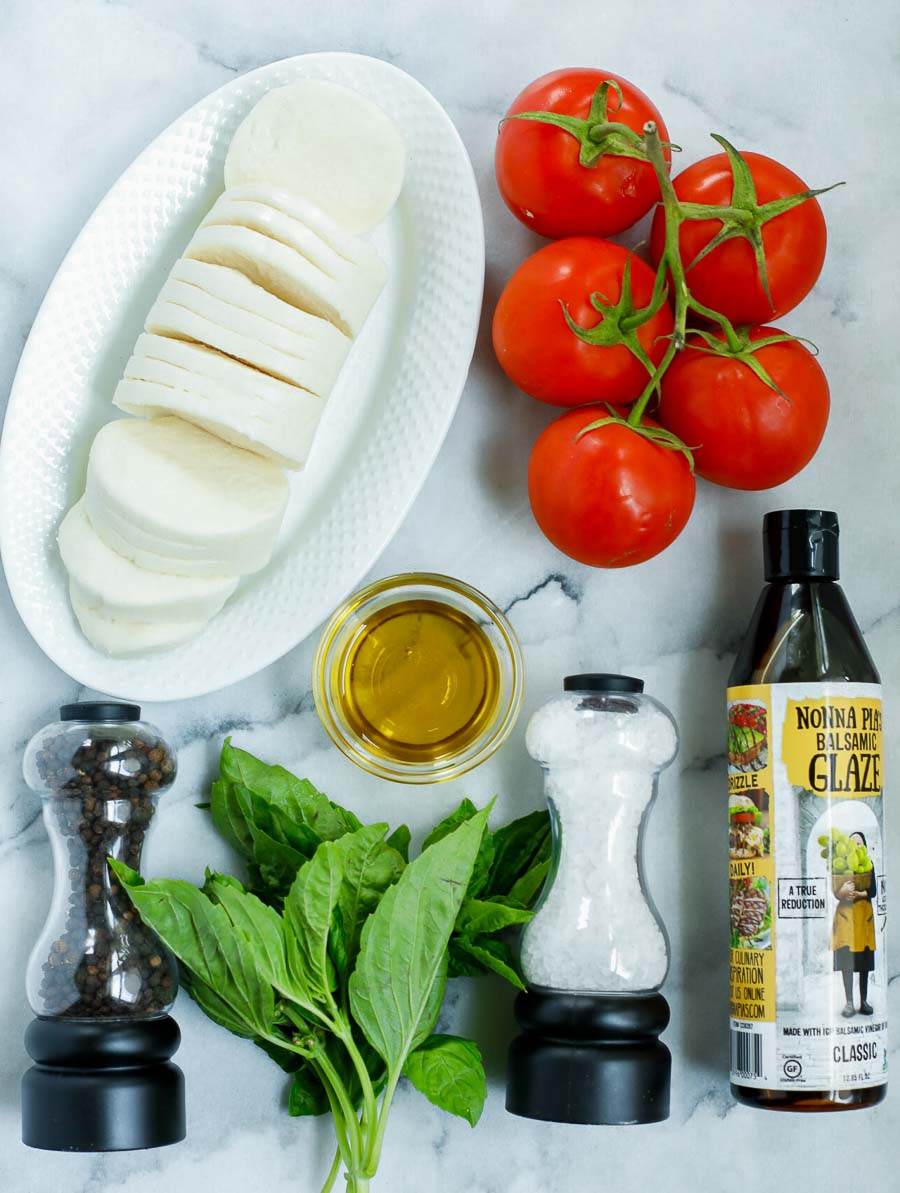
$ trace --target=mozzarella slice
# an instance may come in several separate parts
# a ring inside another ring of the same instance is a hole
[[[399,128],[375,103],[355,91],[326,80],[304,79],[264,94],[235,132],[225,160],[225,181],[228,188],[247,183],[267,183],[313,202],[351,232],[369,232],[387,215],[399,195],[405,171],[406,146]]]
[[[264,183],[250,183],[228,188],[216,204],[252,203],[265,205],[303,224],[314,232],[336,253],[348,262],[363,265],[381,260],[375,248],[367,239],[351,233],[319,207],[303,197],[281,188]]]
[[[249,185],[228,190],[220,197],[202,221],[202,225],[233,225],[247,227],[291,247],[335,280],[341,280],[353,275],[354,267],[362,270],[380,288],[386,276],[386,268],[375,248],[366,240],[348,233],[313,205],[303,200],[292,200],[286,192],[260,185]]]
[[[290,469],[298,469],[306,463],[326,399],[264,374],[200,344],[147,334],[140,336],[113,398],[114,404],[126,412],[145,417],[174,413],[232,444],[259,453]]]
[[[186,283],[232,307],[258,317],[264,321],[265,340],[277,347],[282,346],[278,341],[269,339],[272,326],[286,329],[305,339],[323,335],[343,344],[348,351],[351,342],[329,322],[287,303],[251,281],[237,270],[220,265],[180,257],[172,269],[168,280]]]
[[[96,533],[87,515],[85,501],[83,497],[66,515],[59,528],[58,543],[63,563],[69,574],[71,586],[82,606],[98,616],[125,622],[174,621],[184,622],[205,621],[217,613],[238,585],[237,577],[189,577],[149,572],[109,548]]]
[[[358,271],[355,281],[335,280],[296,250],[251,228],[231,225],[201,225],[184,252],[189,258],[236,268],[252,281],[276,296],[312,314],[327,319],[342,331],[352,336],[358,333],[383,283],[383,278],[363,277],[363,271]]]
[[[244,575],[264,567],[271,555],[288,497],[287,481],[279,466],[259,455],[233,446],[178,417],[116,420],[101,428],[94,441],[88,463],[86,495],[87,512],[92,525],[108,547],[150,571],[190,576]]]
[[[194,285],[171,277],[164,286],[146,321],[146,331],[156,335],[195,341],[213,348],[266,373],[324,397],[330,393],[352,342],[328,321],[312,316],[306,316],[312,326],[302,334],[214,296]]]
[[[107,655],[121,657],[145,655],[171,648],[199,634],[207,624],[205,620],[182,621],[133,622],[109,618],[97,612],[85,603],[77,587],[73,583],[70,587],[70,599],[72,607],[84,635],[93,646]]]

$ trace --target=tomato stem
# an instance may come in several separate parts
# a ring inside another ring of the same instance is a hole
[[[689,289],[680,250],[680,229],[685,220],[698,217],[679,201],[672,183],[656,123],[650,120],[643,128],[644,148],[656,175],[661,194],[665,225],[665,244],[658,266],[654,295],[665,286],[667,277],[674,302],[674,331],[665,354],[630,411],[627,423],[637,427],[654,393],[658,393],[660,381],[677,353],[685,346],[687,333],[687,316],[692,312],[719,325],[729,348],[735,352],[741,351],[742,342],[730,321],[725,316],[698,302]],[[707,209],[707,218],[713,218],[712,209]]]

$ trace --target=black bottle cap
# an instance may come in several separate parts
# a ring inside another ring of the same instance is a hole
[[[185,1138],[185,1098],[183,1074],[170,1059],[179,1046],[180,1034],[176,1023],[168,1016],[152,1019],[116,1021],[35,1019],[25,1033],[25,1046],[35,1063],[23,1076],[21,1090],[22,1140],[29,1147],[51,1151],[103,1152],[153,1148],[174,1144]]]
[[[88,701],[66,704],[60,708],[60,721],[106,722],[119,721],[129,722],[139,721],[141,716],[140,706],[129,703],[110,701]]]
[[[765,577],[767,581],[778,580],[837,580],[839,576],[838,519],[835,512],[821,510],[780,510],[765,514],[763,529]]]
[[[564,677],[564,691],[587,692],[621,692],[642,693],[644,688],[644,681],[638,678],[624,675],[605,673],[586,673]]]

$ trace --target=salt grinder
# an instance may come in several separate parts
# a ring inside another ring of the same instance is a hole
[[[668,1117],[671,1067],[670,1051],[658,1038],[669,1022],[669,1006],[659,991],[668,970],[669,952],[665,928],[644,885],[642,850],[647,814],[656,796],[658,773],[672,762],[679,746],[674,719],[660,703],[643,693],[643,680],[621,675],[591,674],[566,677],[563,692],[536,711],[527,729],[526,749],[542,767],[553,828],[553,853],[548,880],[534,917],[522,936],[521,965],[529,989],[516,999],[515,1014],[523,1033],[512,1042],[508,1059],[507,1110],[519,1116],[550,1121],[592,1124],[634,1124],[658,1122]]]
[[[140,720],[140,708],[131,704],[86,702],[62,707],[59,720],[38,732],[27,747],[24,764],[25,782],[42,796],[44,821],[54,850],[54,892],[48,917],[27,967],[27,994],[36,1017],[26,1031],[25,1046],[35,1063],[22,1082],[22,1137],[25,1144],[39,1149],[94,1152],[157,1147],[183,1140],[185,1133],[184,1078],[171,1059],[181,1041],[178,1026],[168,1013],[177,993],[177,962],[139,918],[107,866],[109,856],[138,871],[144,840],[160,794],[173,783],[177,769],[173,753],[156,729]]]

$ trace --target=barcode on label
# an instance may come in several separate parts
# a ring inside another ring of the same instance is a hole
[[[760,1034],[750,1031],[731,1029],[731,1071],[738,1076],[759,1078],[763,1076],[762,1061],[763,1042]]]

